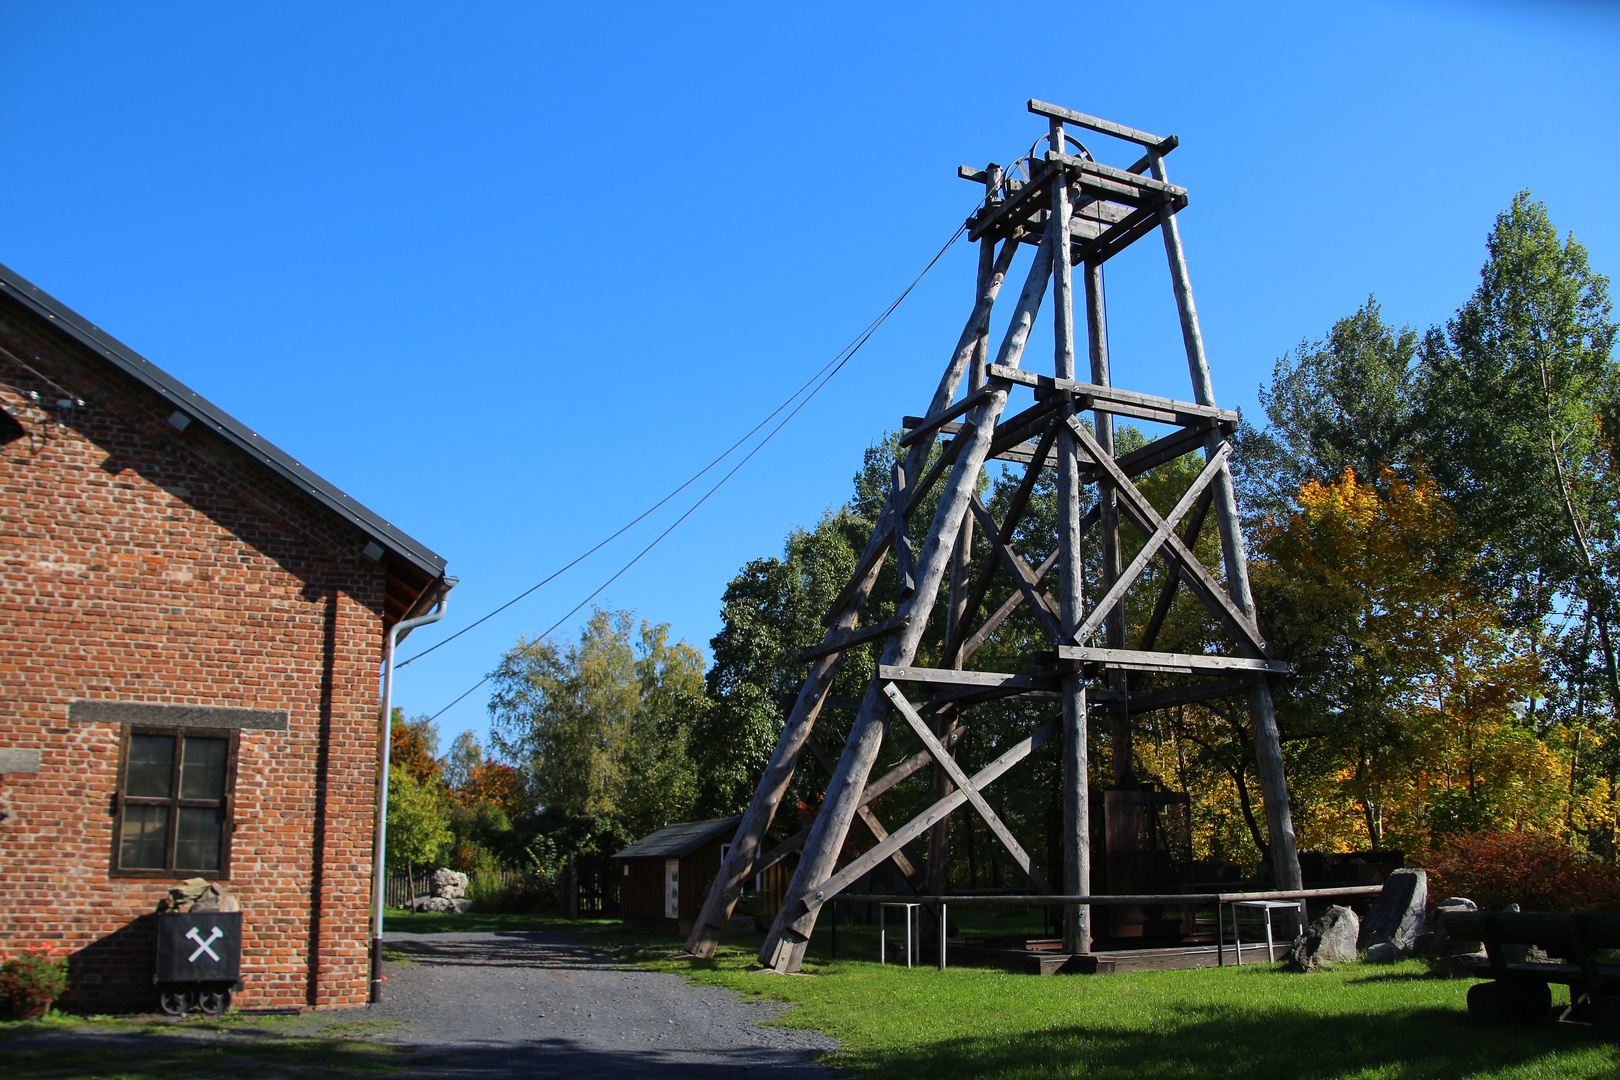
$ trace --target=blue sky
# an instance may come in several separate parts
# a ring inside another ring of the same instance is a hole
[[[1038,97],[1183,140],[1168,166],[1192,196],[1181,223],[1221,404],[1250,410],[1276,358],[1376,292],[1392,322],[1442,322],[1473,289],[1492,217],[1528,187],[1612,276],[1620,266],[1616,8],[1582,3],[1056,4],[137,4],[0,1],[0,258],[448,558],[461,580],[446,622],[411,639],[407,656],[528,587],[640,512],[754,424],[855,335],[915,276],[971,209],[975,191],[954,169],[1022,155],[1045,128],[1023,105]],[[925,404],[971,303],[973,252],[961,242],[830,385],[721,491],[596,602],[659,621],[706,650],[727,580],[846,495],[865,446]],[[549,627],[689,505],[690,493],[543,590],[401,673],[396,699],[412,713],[435,712],[489,671],[513,638]],[[1190,393],[1160,246],[1153,240],[1109,264],[1110,329],[1118,384],[1178,397]],[[488,726],[482,691],[441,718],[444,735]],[[1096,140],[1099,159],[1128,165],[1130,150]]]

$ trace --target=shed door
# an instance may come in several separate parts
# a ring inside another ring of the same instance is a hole
[[[679,861],[675,859],[667,859],[664,865],[665,891],[664,911],[666,918],[675,919],[679,917]]]

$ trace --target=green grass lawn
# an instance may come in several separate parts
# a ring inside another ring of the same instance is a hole
[[[615,931],[622,923],[617,917],[572,919],[552,913],[492,913],[472,912],[453,914],[407,912],[401,909],[386,909],[383,920],[384,933],[498,932],[503,931],[568,931],[601,932]]]
[[[758,936],[726,945],[713,962],[680,959],[676,944],[620,941],[621,956],[706,983],[797,1005],[779,1023],[825,1031],[846,1046],[829,1061],[865,1080],[1022,1080],[1026,1078],[1083,1077],[1089,1080],[1153,1080],[1191,1077],[1212,1080],[1339,1080],[1519,1078],[1614,1080],[1620,1076],[1620,1046],[1599,1042],[1575,1024],[1534,1029],[1477,1025],[1466,1014],[1465,996],[1471,981],[1432,978],[1421,961],[1378,967],[1358,964],[1305,976],[1262,965],[1103,976],[1032,976],[969,968],[912,970],[844,956],[877,954],[869,927],[840,927],[840,959],[806,963],[807,977],[785,977],[751,970]]]

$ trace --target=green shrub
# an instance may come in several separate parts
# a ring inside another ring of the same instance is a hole
[[[1552,911],[1620,911],[1620,870],[1586,858],[1556,837],[1535,833],[1457,831],[1436,838],[1430,848],[1415,860],[1430,873],[1429,895],[1436,899],[1454,895],[1470,898],[1484,910],[1498,910],[1513,902],[1525,910]]]
[[[557,894],[553,881],[534,874],[514,871],[486,870],[470,874],[466,895],[471,904],[471,910],[485,913],[524,912],[555,908],[557,904]]]
[[[68,987],[67,956],[57,954],[48,947],[35,947],[24,951],[21,955],[5,961],[0,967],[0,995],[12,1012],[24,1013],[60,998]]]

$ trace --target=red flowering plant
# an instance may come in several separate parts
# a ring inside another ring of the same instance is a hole
[[[5,999],[13,1013],[27,1017],[40,1015],[67,990],[68,978],[66,953],[59,955],[52,949],[42,946],[28,949],[0,965],[0,999]]]

